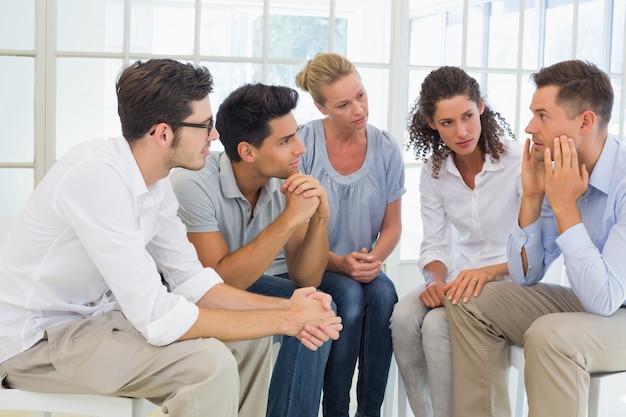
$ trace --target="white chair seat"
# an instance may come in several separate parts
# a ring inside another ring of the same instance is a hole
[[[71,394],[54,394],[30,392],[16,389],[0,389],[0,410],[23,411],[43,411],[47,413],[58,412],[100,417],[144,417],[154,411],[156,406],[145,399],[136,399],[95,395]]]
[[[616,373],[591,375],[590,381],[588,405],[588,417],[622,417],[626,415],[626,372],[618,372]],[[511,391],[513,416],[516,417],[526,417],[528,413],[526,402],[524,383],[524,355],[523,348],[516,346],[510,346],[509,351],[509,361],[511,367],[517,370],[518,376],[515,389]]]

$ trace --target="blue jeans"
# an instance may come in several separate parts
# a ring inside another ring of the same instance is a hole
[[[379,417],[384,397],[392,353],[391,333],[389,327],[389,322],[397,297],[395,287],[390,278],[381,272],[378,278],[367,284],[362,284],[346,276],[326,271],[319,289],[331,295],[337,307],[337,313],[342,319],[343,329],[338,340],[333,342],[324,377],[324,393],[322,405],[324,417],[347,417],[349,412],[351,386],[357,359],[359,360],[359,368],[357,386],[357,417]]]
[[[283,336],[281,345],[277,359],[273,369],[270,385],[267,413],[266,417],[317,417],[322,389],[324,371],[331,347],[331,343],[327,342],[316,351],[312,351],[306,347],[295,337]],[[286,274],[279,276],[263,275],[252,285],[246,290],[253,293],[283,298],[290,298],[296,287]]]

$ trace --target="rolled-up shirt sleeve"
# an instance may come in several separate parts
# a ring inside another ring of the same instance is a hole
[[[73,174],[67,176],[55,196],[57,208],[71,224],[71,230],[77,234],[77,250],[83,250],[107,284],[124,315],[146,338],[150,344],[164,345],[175,341],[188,331],[198,317],[199,311],[195,303],[211,288],[222,281],[217,273],[209,268],[203,268],[193,247],[186,237],[185,227],[176,215],[177,203],[168,179],[164,179],[148,188],[133,181],[133,176],[126,177],[117,169],[111,169],[107,162],[98,163],[91,160],[91,164],[80,164],[75,167]],[[160,271],[171,285],[172,293],[161,283]]]

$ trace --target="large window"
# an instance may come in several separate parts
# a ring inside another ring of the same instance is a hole
[[[401,145],[404,140],[407,112],[428,72],[442,65],[459,65],[478,79],[489,104],[506,117],[519,137],[523,138],[532,88],[528,81],[531,72],[562,59],[581,58],[595,62],[611,75],[617,96],[610,132],[623,137],[625,95],[623,91],[626,0],[201,0],[0,0],[0,98],[0,121],[3,128],[0,138],[0,212],[16,212],[53,163],[72,146],[88,138],[120,135],[113,84],[122,66],[141,58],[168,57],[206,65],[214,75],[217,88],[211,98],[214,112],[228,92],[248,81],[294,86],[294,76],[317,51],[336,51],[349,57],[359,68],[370,97],[370,122],[391,132]],[[407,153],[407,193],[403,199],[404,234],[393,263],[414,269],[421,239],[418,188],[420,165]],[[301,123],[320,116],[308,94],[302,93],[296,116]]]
[[[624,138],[625,95],[621,88],[625,80],[623,67],[624,53],[625,0],[490,0],[409,0],[409,50],[407,79],[410,104],[415,99],[422,81],[430,71],[441,65],[461,66],[479,81],[483,93],[488,103],[505,117],[520,140],[525,140],[524,129],[531,116],[528,108],[534,89],[528,77],[539,68],[563,60],[575,58],[591,61],[610,74],[616,96],[609,132]],[[401,259],[413,259],[418,256],[418,246],[421,239],[421,222],[417,198],[420,166],[411,155],[406,154],[408,196],[403,207],[403,243],[401,247]]]

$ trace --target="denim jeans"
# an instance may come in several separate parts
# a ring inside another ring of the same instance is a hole
[[[381,272],[378,278],[367,284],[362,284],[346,276],[326,271],[319,289],[331,295],[337,307],[337,313],[342,319],[343,329],[338,340],[333,342],[324,377],[323,413],[324,417],[347,417],[349,412],[351,388],[357,357],[359,361],[359,368],[357,384],[357,417],[379,417],[384,397],[392,353],[392,346],[389,322],[397,296],[395,288],[388,276]]]
[[[327,342],[316,351],[312,351],[306,347],[295,337],[283,336],[280,349],[273,370],[270,384],[267,417],[318,417],[320,399],[322,388],[324,371],[331,347],[331,343]],[[290,298],[296,287],[286,274],[279,276],[264,275],[246,290],[258,294],[284,298]]]
[[[426,285],[420,285],[396,304],[391,319],[391,325],[394,355],[403,379],[411,409],[416,416],[425,417],[452,417],[452,356],[446,311],[444,307],[431,309],[425,306],[419,295],[425,290]]]

